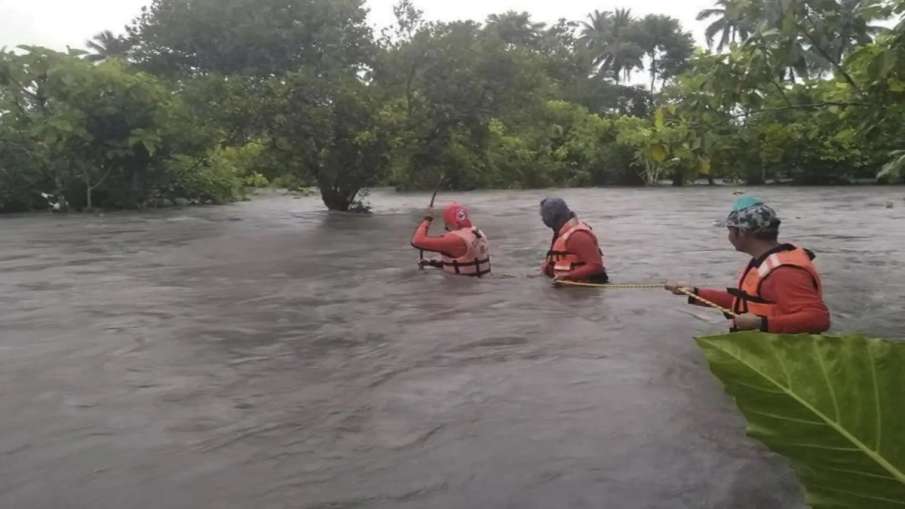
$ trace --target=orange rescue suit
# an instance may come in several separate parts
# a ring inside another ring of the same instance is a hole
[[[765,299],[761,293],[761,287],[765,279],[775,270],[780,267],[792,267],[800,269],[808,273],[813,280],[814,288],[821,300],[823,288],[821,279],[812,261],[813,255],[808,251],[797,246],[791,250],[781,251],[771,254],[757,267],[749,266],[742,272],[739,278],[738,288],[729,290],[734,298],[732,307],[733,311],[739,314],[752,313],[756,315],[769,318],[777,315],[776,304]]]
[[[601,266],[604,266],[602,252],[599,247],[599,241],[590,226],[574,218],[563,226],[547,254],[546,259],[547,267],[552,267],[552,272],[553,276],[564,276],[576,269],[588,263],[579,257],[577,253],[568,250],[568,241],[572,235],[578,232],[586,232],[593,240],[598,252],[601,257]]]
[[[452,231],[448,233],[462,239],[467,247],[466,253],[462,256],[454,258],[441,253],[441,261],[443,270],[451,274],[481,277],[491,272],[488,239],[479,229],[471,227]]]

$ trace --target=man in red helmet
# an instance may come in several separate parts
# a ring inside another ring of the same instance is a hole
[[[430,214],[425,217],[414,233],[411,242],[412,246],[420,250],[439,253],[440,259],[419,262],[422,267],[427,266],[441,268],[449,274],[481,277],[491,272],[489,246],[486,236],[478,229],[472,225],[466,208],[458,203],[452,203],[445,208],[443,214],[446,233],[440,236],[429,236],[429,229],[434,217]]]

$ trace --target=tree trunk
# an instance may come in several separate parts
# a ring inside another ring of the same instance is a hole
[[[86,181],[86,210],[89,211],[93,209],[92,196],[93,189],[91,185]]]
[[[651,93],[651,98],[652,104],[655,103],[655,92],[656,70],[656,62],[655,57],[652,53],[651,58],[651,83],[650,87]]]
[[[329,210],[340,211],[348,211],[353,203],[357,192],[351,194],[340,189],[333,188],[326,186],[321,186],[321,190],[322,200]]]

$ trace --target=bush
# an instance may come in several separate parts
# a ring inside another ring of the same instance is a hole
[[[224,155],[224,149],[215,149],[206,159],[195,159],[184,155],[177,156],[168,162],[167,171],[171,180],[164,193],[165,198],[185,198],[201,202],[224,203],[244,198],[243,182],[235,165],[229,158]]]

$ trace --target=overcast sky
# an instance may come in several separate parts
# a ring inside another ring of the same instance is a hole
[[[35,44],[62,50],[65,46],[84,47],[84,41],[104,29],[122,32],[122,27],[138,14],[141,5],[149,4],[150,0],[0,0],[0,46],[13,47],[20,44]],[[580,20],[595,9],[608,10],[629,5],[635,15],[662,13],[678,18],[687,30],[691,30],[700,43],[703,39],[703,23],[694,21],[699,11],[712,5],[712,0],[519,0],[416,0],[416,5],[425,11],[426,18],[441,20],[467,19],[484,20],[488,14],[503,12],[507,10],[529,11],[536,21],[553,22],[560,18]],[[393,22],[392,6],[397,0],[368,0],[371,24],[378,28]]]

